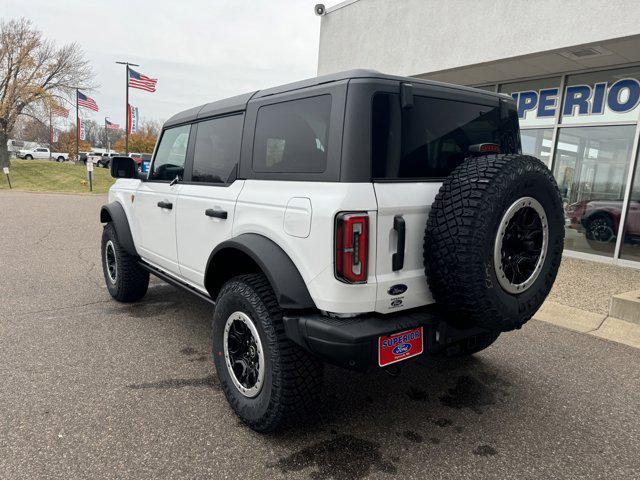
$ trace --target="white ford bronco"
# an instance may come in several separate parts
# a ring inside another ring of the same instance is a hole
[[[165,123],[147,174],[139,173],[131,157],[114,157],[110,170],[117,179],[99,216],[104,225],[101,250],[105,281],[112,297],[121,302],[136,302],[146,294],[150,273],[213,304],[212,354],[220,383],[232,408],[243,421],[256,431],[271,431],[308,410],[318,396],[325,361],[350,369],[397,368],[399,362],[425,355],[467,356],[490,346],[503,331],[520,328],[537,311],[552,287],[561,259],[564,236],[562,203],[554,178],[541,160],[522,155],[517,113],[511,97],[470,88],[358,70],[316,78],[214,102],[179,113]]]

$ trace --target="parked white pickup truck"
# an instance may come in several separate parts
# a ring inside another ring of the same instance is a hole
[[[43,147],[38,147],[36,148],[19,150],[17,157],[28,160],[35,159],[47,159],[52,158],[59,162],[63,162],[68,160],[68,153],[52,152],[47,148]]]

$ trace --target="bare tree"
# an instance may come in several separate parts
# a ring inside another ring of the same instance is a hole
[[[8,21],[0,21],[0,166],[6,166],[9,162],[7,143],[10,133],[13,129],[17,119],[29,107],[39,102],[44,102],[57,94],[71,98],[77,88],[92,88],[94,74],[80,47],[74,43],[58,47],[52,42],[45,39],[29,20],[22,18]]]

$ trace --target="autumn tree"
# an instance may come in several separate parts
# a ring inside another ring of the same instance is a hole
[[[139,131],[129,135],[129,151],[139,153],[152,153],[155,147],[156,141],[161,129],[161,125],[160,122],[151,120],[152,121],[146,120],[141,123]],[[114,149],[119,152],[125,152],[125,141],[123,137],[114,144]]]
[[[57,96],[72,98],[76,88],[91,88],[94,74],[80,47],[74,43],[58,47],[52,42],[44,38],[41,32],[37,30],[29,20],[22,18],[8,21],[0,21],[0,166],[6,166],[9,162],[7,142],[19,116],[35,105]]]
[[[75,155],[76,133],[75,128],[71,128],[71,129],[61,132],[58,137],[58,141],[54,145],[54,150],[60,152],[73,152]],[[87,152],[91,150],[91,145],[89,142],[81,140],[79,144],[79,152]]]

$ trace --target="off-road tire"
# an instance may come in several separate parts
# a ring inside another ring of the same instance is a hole
[[[430,212],[425,234],[424,249],[424,262],[427,281],[437,303],[443,306],[450,321],[459,327],[476,326],[499,332],[519,328],[533,316],[547,296],[554,282],[560,264],[564,240],[564,217],[561,198],[554,178],[549,170],[540,160],[529,156],[512,154],[483,156],[467,159],[444,181]],[[494,247],[499,227],[505,213],[514,202],[523,197],[531,197],[540,202],[545,212],[548,226],[548,247],[539,274],[526,290],[519,293],[510,293],[500,285],[494,264]]]
[[[118,301],[127,303],[134,302],[143,298],[147,291],[149,283],[149,272],[140,267],[137,257],[129,254],[123,248],[119,242],[115,229],[111,223],[107,223],[104,227],[102,236],[101,247],[101,255],[103,272],[108,291],[113,298]],[[115,283],[110,277],[106,259],[107,245],[110,241],[115,252],[116,271],[115,278]]]
[[[235,277],[224,284],[218,295],[212,325],[212,349],[215,365],[220,383],[230,405],[239,418],[252,429],[259,432],[270,432],[292,422],[307,419],[318,398],[322,383],[323,363],[289,340],[285,335],[282,319],[283,312],[279,306],[271,286],[264,274],[250,274]],[[264,350],[265,364],[265,374],[262,388],[255,397],[249,398],[241,393],[233,382],[225,360],[223,341],[225,324],[230,315],[238,311],[244,313],[250,318],[257,330]]]

